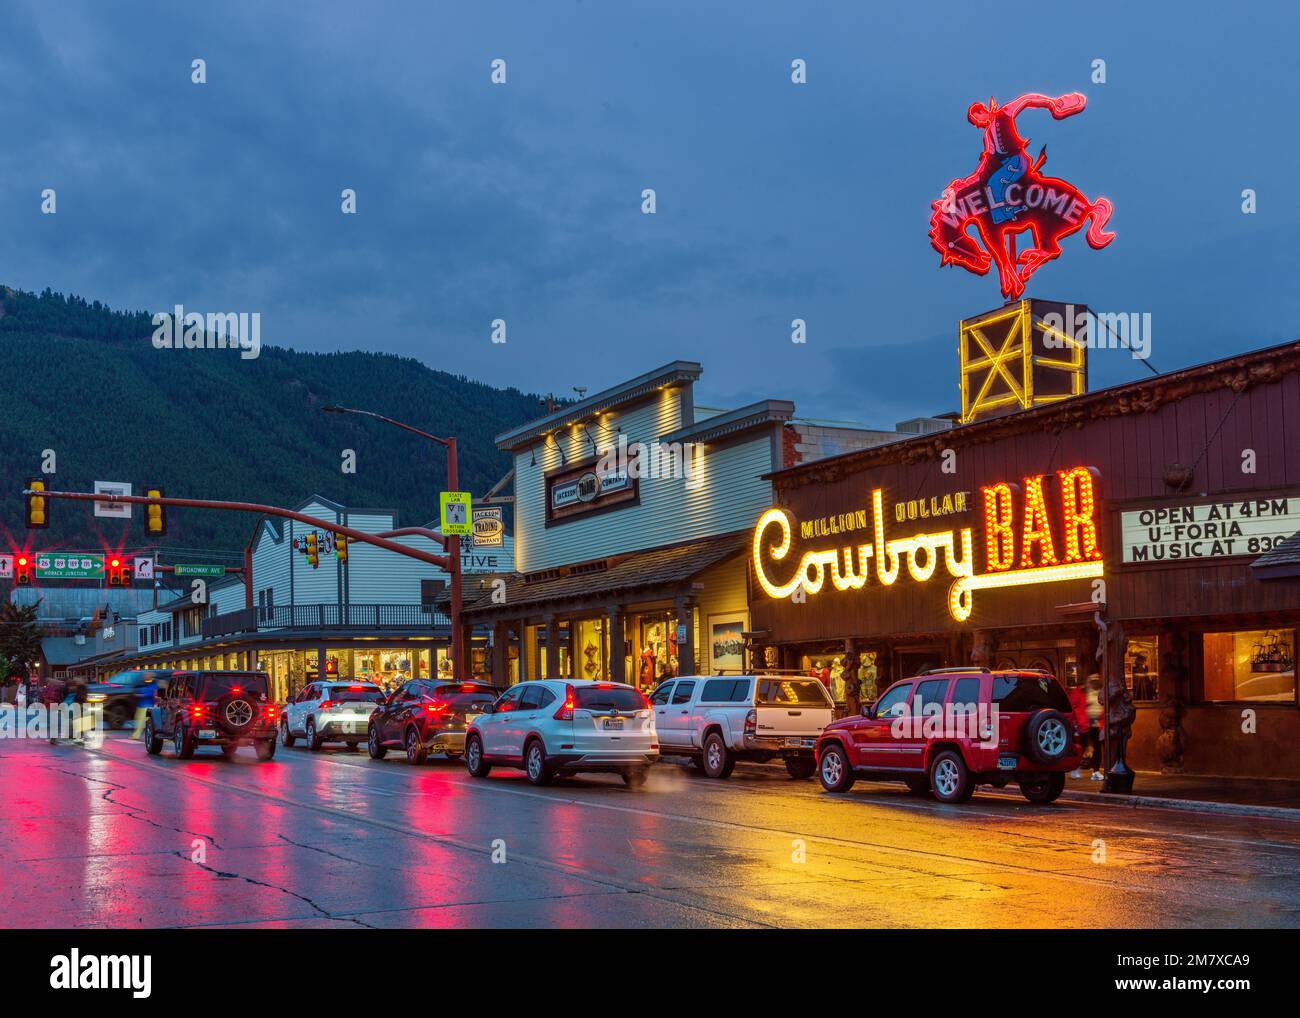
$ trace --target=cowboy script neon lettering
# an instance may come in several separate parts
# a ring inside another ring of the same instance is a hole
[[[838,548],[809,549],[803,553],[794,572],[784,581],[771,578],[770,565],[784,562],[792,552],[794,521],[784,509],[773,506],[760,516],[753,534],[752,557],[757,583],[770,598],[785,599],[800,589],[812,597],[828,585],[841,592],[862,589],[873,577],[880,586],[892,586],[905,570],[914,582],[929,582],[941,564],[951,580],[947,606],[954,620],[967,621],[973,610],[974,592],[981,590],[1100,577],[1104,569],[1098,534],[1094,469],[1080,466],[1056,472],[1055,514],[1048,512],[1044,475],[1031,475],[1018,490],[1005,482],[982,487],[985,521],[984,534],[987,571],[977,575],[973,527],[889,537],[882,488],[871,491],[871,534],[863,533],[861,542]],[[774,542],[768,531],[778,531]]]

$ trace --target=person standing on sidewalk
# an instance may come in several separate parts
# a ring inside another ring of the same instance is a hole
[[[1094,673],[1087,678],[1086,707],[1088,723],[1088,735],[1087,742],[1092,748],[1092,773],[1091,780],[1097,781],[1104,780],[1102,766],[1101,729],[1103,710],[1101,695],[1102,684],[1100,674]]]

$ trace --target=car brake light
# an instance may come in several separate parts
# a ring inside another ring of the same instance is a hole
[[[649,710],[653,708],[649,699],[644,693],[645,692],[640,692],[640,695],[643,701],[644,705],[644,709]]]
[[[745,733],[749,735],[756,732],[757,718],[757,713],[755,709],[751,709],[747,713],[744,724]]]
[[[447,702],[432,702],[424,705],[425,711],[432,714],[442,713],[448,710],[451,705]]]
[[[477,687],[473,684],[464,684],[460,687],[462,692],[475,692]]]
[[[563,703],[553,716],[554,720],[568,721],[572,721],[574,717],[574,711],[576,704],[574,687],[571,685],[566,685],[566,696]]]
[[[204,706],[200,704],[198,705],[194,705],[190,708],[191,718],[196,720],[202,718],[204,714]]]
[[[326,710],[338,705],[339,702],[329,700],[325,700],[320,704],[320,709]]]

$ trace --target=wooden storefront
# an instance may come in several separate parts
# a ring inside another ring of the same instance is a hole
[[[1045,667],[1066,679],[1096,671],[1124,682],[1137,708],[1128,762],[1137,768],[1252,776],[1300,777],[1300,712],[1295,675],[1296,630],[1300,625],[1300,579],[1255,568],[1261,557],[1300,526],[1300,344],[1289,344],[961,426],[945,431],[772,474],[776,504],[790,529],[789,549],[780,557],[782,522],[769,514],[760,520],[750,567],[753,625],[767,634],[767,663],[802,668],[810,656],[839,653],[870,654],[878,687],[927,666]],[[958,562],[963,535],[971,539],[969,572]],[[889,583],[890,541],[898,554],[898,576]],[[957,588],[970,594],[969,605],[950,606]],[[876,534],[876,498],[885,539]],[[856,588],[851,573],[866,573]]]

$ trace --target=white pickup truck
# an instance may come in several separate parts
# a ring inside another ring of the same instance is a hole
[[[812,776],[816,769],[814,750],[819,734],[833,719],[834,703],[821,682],[806,676],[748,675],[744,676],[686,676],[665,680],[650,697],[662,756],[690,756],[694,766],[713,778],[728,778],[738,760],[767,761],[781,756],[791,777],[802,779]]]

